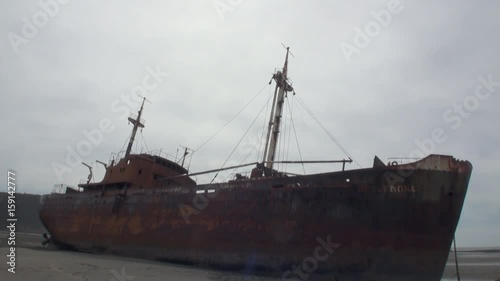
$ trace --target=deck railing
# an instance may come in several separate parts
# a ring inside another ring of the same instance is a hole
[[[158,156],[169,160],[178,163],[180,163],[182,157],[177,157],[172,155],[165,152],[160,149],[161,150],[152,150],[150,151],[146,150],[142,150],[138,153],[136,154],[148,154],[154,156]],[[117,153],[111,153],[108,163],[108,166],[112,166],[112,162],[113,164],[114,165],[120,161],[121,159],[125,157],[126,150],[123,150]]]
[[[421,160],[421,158],[400,157],[389,157],[388,160],[389,165],[399,165],[406,164],[418,161],[419,160]]]
[[[76,188],[63,184],[55,184],[52,190],[51,194],[62,194],[66,193],[66,190],[68,187],[71,188],[75,189]]]

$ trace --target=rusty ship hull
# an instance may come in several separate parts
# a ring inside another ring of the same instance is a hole
[[[83,251],[100,252],[158,260],[244,270],[248,272],[263,271],[289,280],[310,280],[437,281],[441,279],[467,190],[472,167],[468,161],[459,161],[450,156],[432,155],[413,163],[396,165],[375,164],[372,168],[290,177],[250,178],[217,184],[195,185],[169,185],[164,187],[128,189],[107,189],[83,192],[44,195],[40,218],[56,245]]]

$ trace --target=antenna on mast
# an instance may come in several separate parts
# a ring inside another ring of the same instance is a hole
[[[291,54],[293,58],[294,57],[295,59],[295,57],[291,51],[289,51],[290,47],[286,47],[282,42],[281,44],[286,50],[287,48],[287,50],[290,54],[290,56]]]
[[[183,153],[181,166],[183,167],[185,162],[186,157],[190,152],[188,151],[193,151],[193,150],[185,146],[179,145],[180,147],[184,148],[184,153]]]
[[[150,103],[151,104],[153,103],[147,99],[147,98],[142,96],[138,94],[137,96],[141,98],[143,98],[143,102],[144,100]]]
[[[128,121],[134,125],[131,136],[129,142],[126,152],[125,157],[129,155],[131,151],[132,147],[137,131],[138,127],[143,128],[144,126],[143,122],[141,119],[143,108],[145,101],[151,102],[144,97],[137,95],[142,98],[143,98],[143,100],[139,111],[138,112],[136,119],[132,118],[132,116],[128,118]]]

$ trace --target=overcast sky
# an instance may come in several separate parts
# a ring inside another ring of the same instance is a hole
[[[264,108],[226,166],[240,163],[249,152],[248,162],[259,160],[258,149],[251,150],[261,137],[269,91],[268,83],[275,68],[282,68],[285,52],[281,42],[291,47],[289,74],[297,94],[361,166],[370,167],[376,154],[385,161],[392,156],[408,157],[416,150],[432,153],[452,155],[472,162],[474,169],[457,236],[458,246],[500,246],[500,191],[498,187],[500,80],[500,2],[496,1],[260,1],[256,0],[184,1],[43,1],[0,1],[0,84],[3,137],[1,147],[1,170],[15,169],[18,175],[18,192],[49,193],[55,183],[76,185],[87,176],[88,170],[70,155],[72,150],[87,163],[92,163],[97,179],[101,178],[104,170],[95,160],[108,162],[111,153],[123,150],[132,126],[125,121],[129,112],[136,112],[139,106],[135,97],[140,91],[153,103],[145,105],[143,136],[139,135],[135,151],[160,149],[175,156],[179,144],[196,149],[262,90],[252,103],[219,134],[193,155],[190,171],[219,168],[260,111]],[[341,159],[347,157],[326,135],[294,97],[289,96],[287,107],[293,108],[293,118],[302,155],[305,160],[322,159]],[[289,160],[299,160],[298,151],[288,112],[284,117],[285,129],[280,159],[286,154]],[[324,167],[306,167],[307,172],[335,170],[340,166],[328,165]],[[428,143],[437,128],[446,137],[444,141]],[[291,171],[301,171],[301,167],[287,167]],[[206,181],[212,178],[200,176],[197,180]],[[427,143],[423,150],[417,143]]]

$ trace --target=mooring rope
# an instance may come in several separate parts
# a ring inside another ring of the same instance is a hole
[[[457,280],[460,281],[460,278],[459,269],[457,257],[456,242],[455,236],[454,234],[453,240],[454,250],[455,262],[456,268]]]

